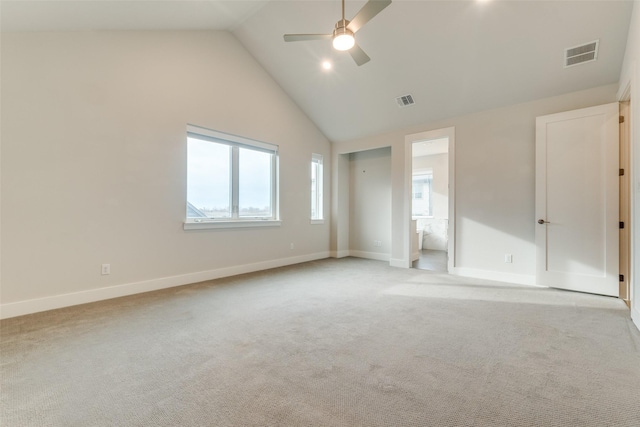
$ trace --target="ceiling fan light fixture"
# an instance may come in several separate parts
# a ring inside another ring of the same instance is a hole
[[[342,34],[334,37],[333,40],[333,46],[336,50],[341,51],[345,51],[350,49],[355,45],[355,40],[353,36],[348,34]]]
[[[355,44],[355,40],[353,32],[346,28],[350,21],[343,19],[337,23],[333,32],[333,39],[332,41],[334,49],[341,51],[345,51],[351,49]]]
[[[368,0],[366,4],[358,11],[351,21],[345,19],[345,0],[342,0],[342,19],[337,22],[333,31],[331,34],[284,34],[284,42],[292,42],[312,40],[325,40],[332,39],[333,48],[339,51],[348,51],[358,67],[368,62],[370,58],[355,42],[354,34],[359,31],[362,27],[384,9],[391,4],[392,0]]]

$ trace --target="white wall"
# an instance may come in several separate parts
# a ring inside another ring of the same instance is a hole
[[[392,260],[408,258],[409,254],[404,245],[405,223],[404,190],[409,183],[405,181],[405,135],[454,126],[456,138],[455,167],[456,214],[454,219],[456,233],[454,266],[458,273],[531,284],[535,273],[534,204],[535,172],[535,120],[537,116],[613,102],[616,98],[617,84],[592,89],[426,124],[379,135],[333,144],[332,155],[335,161],[341,154],[391,145],[392,155]],[[513,254],[513,264],[504,264],[505,253]],[[334,185],[333,190],[338,192],[342,189]],[[338,219],[346,213],[338,211]],[[332,235],[332,243],[337,240]]]
[[[631,316],[640,330],[640,191],[640,56],[640,0],[634,2],[624,59],[622,68],[618,93],[619,99],[630,95],[631,105],[631,136],[632,168],[633,172],[632,183],[633,192],[632,199],[632,213],[633,217],[632,224],[632,258],[631,293]]]
[[[324,155],[326,171],[330,171],[330,143],[231,34],[224,32],[144,32],[3,33],[1,54],[2,222],[1,298],[3,317],[98,299],[328,256],[330,224],[310,225],[310,165],[312,152]],[[274,228],[198,231],[183,231],[186,193],[186,127],[188,123],[280,145],[280,209],[283,226]],[[325,218],[329,215],[330,173],[325,174]],[[101,263],[111,263],[111,275],[100,276]]]
[[[368,258],[389,260],[391,241],[391,152],[390,148],[379,148],[350,154],[349,171],[349,200],[349,251],[351,255]],[[381,246],[375,246],[373,241],[379,241]]]

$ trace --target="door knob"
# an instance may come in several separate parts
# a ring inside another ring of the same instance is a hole
[[[538,224],[542,224],[549,223],[549,222],[542,219],[540,219],[536,222],[538,222]]]

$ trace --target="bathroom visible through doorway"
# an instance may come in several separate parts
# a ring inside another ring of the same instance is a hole
[[[449,230],[449,138],[446,136],[434,139],[417,140],[412,143],[411,200],[412,244],[412,268],[441,272],[447,272],[448,258]]]

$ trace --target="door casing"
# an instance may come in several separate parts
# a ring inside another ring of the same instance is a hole
[[[411,259],[412,249],[412,236],[411,227],[412,221],[411,208],[412,204],[411,195],[412,171],[412,147],[414,142],[444,138],[448,138],[449,143],[448,148],[449,162],[448,166],[449,176],[449,206],[448,243],[447,248],[448,258],[447,269],[449,273],[453,272],[455,265],[455,240],[456,236],[455,231],[456,218],[455,207],[455,127],[450,127],[412,134],[405,135],[404,190],[404,209],[403,216],[404,242],[403,265],[394,265],[401,267],[410,268],[412,263]]]

